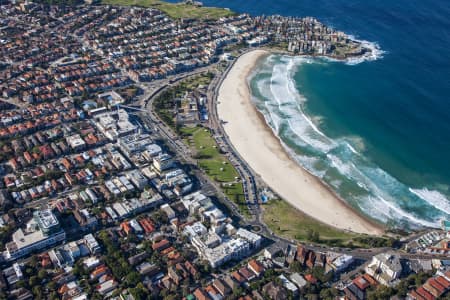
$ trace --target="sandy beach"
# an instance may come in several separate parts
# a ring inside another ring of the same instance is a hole
[[[312,175],[292,161],[278,139],[266,124],[251,101],[247,80],[248,76],[259,59],[270,53],[262,50],[256,50],[245,54],[240,57],[228,74],[219,90],[217,109],[219,118],[224,121],[224,129],[234,147],[266,184],[285,200],[301,211],[326,224],[342,229],[360,233],[379,235],[383,233],[382,228],[364,218],[343,202],[317,178]]]

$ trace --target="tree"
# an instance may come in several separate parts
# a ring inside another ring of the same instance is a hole
[[[336,289],[332,288],[325,288],[320,291],[320,299],[330,300],[335,299],[338,295],[338,291]]]
[[[146,288],[144,287],[142,283],[140,283],[135,287],[137,288],[133,288],[129,289],[130,292],[136,300],[141,300],[148,299],[148,292]]]
[[[25,269],[25,273],[29,276],[32,276],[30,275],[34,274],[35,270],[32,268],[28,267]]]
[[[31,268],[36,269],[38,264],[38,260],[36,256],[37,255],[32,255],[28,263],[28,264]]]
[[[368,292],[367,298],[370,300],[381,300],[388,299],[395,294],[395,292],[393,288],[381,285],[374,290]]]
[[[324,283],[327,282],[331,281],[334,275],[335,274],[331,271],[325,274],[325,269],[322,267],[315,267],[311,270],[311,274],[320,281]]]
[[[42,290],[41,286],[37,285],[32,288],[33,295],[35,296],[35,299],[42,299]]]
[[[40,282],[39,278],[36,276],[31,276],[29,280],[29,286],[31,287],[33,287],[37,286]]]
[[[206,260],[202,260],[200,263],[199,268],[200,266],[200,271],[205,274],[210,274],[211,270],[211,267],[208,261]]]
[[[234,290],[233,289],[232,296],[233,298],[237,298],[243,294],[244,290],[240,287],[238,288]]]
[[[126,276],[126,281],[129,287],[130,286],[136,286],[140,281],[140,275],[136,272],[134,271],[130,273]]]
[[[38,273],[38,277],[41,281],[47,277],[47,271],[44,269],[40,269]]]
[[[52,291],[55,291],[57,287],[56,282],[52,281],[51,281],[47,284],[48,289]]]
[[[58,300],[59,298],[59,297],[56,291],[52,291],[49,295],[49,298],[52,300]]]
[[[298,261],[295,261],[291,263],[289,267],[291,271],[296,272],[301,272],[305,269],[304,268],[302,263]]]

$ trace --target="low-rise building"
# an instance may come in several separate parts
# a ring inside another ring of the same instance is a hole
[[[344,255],[339,256],[333,260],[330,264],[330,267],[337,273],[344,271],[346,269],[354,262],[354,258],[352,256],[344,254]]]
[[[75,134],[66,138],[66,141],[71,148],[75,151],[81,151],[86,145],[85,141],[83,140],[79,134]]]
[[[165,153],[159,155],[153,159],[153,165],[158,172],[161,172],[165,170],[169,169],[173,166],[174,162],[174,159],[169,154]]]
[[[390,253],[382,253],[373,257],[372,260],[365,269],[366,272],[374,278],[380,283],[384,285],[388,285],[392,284],[395,280],[399,278],[403,269],[401,264],[400,257],[394,254]]]
[[[292,292],[292,293],[295,298],[298,294],[299,290],[296,285],[289,280],[283,275],[280,275],[278,278],[280,279],[283,285],[287,290]]]
[[[91,254],[97,254],[99,251],[100,253],[101,248],[99,244],[95,238],[92,234],[88,234],[84,236],[84,241]]]

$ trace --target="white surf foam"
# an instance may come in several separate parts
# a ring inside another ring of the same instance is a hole
[[[345,144],[351,151],[352,152],[355,154],[359,154],[353,147],[350,143],[346,142],[345,143]]]
[[[409,188],[409,191],[428,203],[437,209],[438,209],[445,213],[450,215],[450,202],[448,198],[439,192],[438,191],[430,190],[426,188],[420,189],[415,189]]]
[[[420,225],[422,226],[434,228],[439,227],[439,222],[431,222],[423,220],[418,218],[412,214],[407,212],[395,205],[391,202],[384,199],[384,198],[377,195],[376,198],[371,201],[372,207],[376,209],[380,212],[385,214],[391,219],[406,219],[414,224]],[[382,205],[377,205],[377,203],[382,203]]]
[[[367,196],[360,196],[351,200],[359,206],[365,213],[382,221],[407,222],[412,226],[438,227],[438,222],[429,215],[419,216],[420,212],[414,213],[415,209],[423,207],[435,208],[450,216],[450,204],[441,200],[436,193],[426,193],[427,199],[425,199],[424,190],[419,198],[423,201],[400,202],[399,194],[402,200],[409,192],[406,186],[377,166],[369,162],[361,153],[365,147],[362,138],[353,136],[331,139],[304,113],[303,106],[307,99],[299,93],[294,80],[295,71],[303,64],[319,61],[311,58],[282,56],[274,60],[273,56],[271,62],[262,64],[262,71],[266,76],[256,82],[257,91],[264,97],[264,101],[255,97],[254,101],[265,105],[261,110],[267,122],[291,157],[311,173],[323,179],[329,169],[324,170],[322,166],[327,165],[336,169],[338,173],[355,183],[362,189],[367,192]],[[302,148],[308,153],[313,153],[315,157],[299,154],[289,147],[280,137],[280,128],[283,132],[283,137]],[[331,179],[330,184],[339,190],[340,184]],[[436,211],[436,218],[445,216]],[[316,169],[317,164],[321,165],[320,170]]]
[[[370,49],[362,55],[354,57],[350,57],[345,59],[338,59],[326,56],[322,57],[325,61],[336,62],[342,62],[348,65],[356,65],[368,61],[374,61],[380,59],[382,59],[387,52],[381,49],[378,43],[374,42],[370,42],[365,40],[361,40],[357,39],[353,36],[349,36],[349,38],[355,41],[360,43],[363,48]]]
[[[346,64],[351,65],[356,65],[363,62],[368,61],[372,61],[377,60],[383,58],[386,52],[381,49],[378,43],[374,42],[370,42],[365,40],[359,40],[357,39],[353,36],[348,36],[353,40],[361,43],[362,47],[369,49],[370,51],[364,54],[363,56],[359,57],[349,58],[346,60]]]

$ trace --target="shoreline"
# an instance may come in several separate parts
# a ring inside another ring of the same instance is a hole
[[[356,211],[348,204],[337,196],[331,188],[299,165],[292,159],[280,140],[266,122],[264,118],[252,102],[248,82],[248,77],[254,69],[258,61],[274,52],[263,50],[254,50],[244,54],[236,60],[219,88],[217,107],[217,112],[220,119],[224,121],[223,127],[234,147],[249,165],[262,179],[268,186],[284,200],[311,217],[323,223],[334,227],[343,230],[374,235],[383,235],[384,229],[381,225],[369,220]]]

